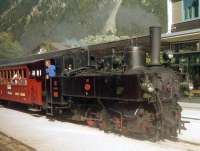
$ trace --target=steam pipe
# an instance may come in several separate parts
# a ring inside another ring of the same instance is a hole
[[[91,65],[90,60],[91,59],[90,56],[90,51],[91,50],[87,49],[87,63],[89,67]]]
[[[160,47],[161,43],[161,27],[150,27],[150,34],[151,48],[152,54],[151,52],[152,65],[160,65],[160,51],[161,45]]]

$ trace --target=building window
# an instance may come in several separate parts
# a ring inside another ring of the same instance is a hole
[[[194,19],[200,17],[200,5],[199,7],[200,3],[199,2],[200,0],[183,0],[184,16],[184,20],[189,20]]]

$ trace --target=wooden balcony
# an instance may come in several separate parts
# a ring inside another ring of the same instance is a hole
[[[188,30],[200,28],[200,19],[195,19],[197,20],[186,21],[188,22],[183,22],[175,24],[172,25],[172,30],[171,28],[172,32],[178,32]]]

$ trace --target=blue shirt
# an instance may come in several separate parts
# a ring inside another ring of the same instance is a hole
[[[50,65],[46,70],[46,74],[50,76],[48,77],[55,77],[56,73],[56,67],[54,65]]]

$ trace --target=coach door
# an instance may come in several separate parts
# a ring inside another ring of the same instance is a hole
[[[38,63],[30,64],[29,66],[29,70],[30,74],[28,75],[30,75],[29,79],[28,83],[29,81],[29,89],[30,101],[33,103],[31,104],[39,105],[43,105],[43,97],[42,99],[43,92],[42,88],[43,74],[44,76],[43,70],[44,66],[43,68],[43,63],[41,62],[36,62]]]
[[[46,72],[47,68],[49,68],[45,65],[46,63],[44,60],[45,70],[45,95],[46,105],[51,106],[53,102],[53,95],[52,93],[54,77],[50,77]],[[57,75],[57,69],[58,69],[56,65],[55,60],[51,59],[52,60],[45,60],[50,62],[50,65],[54,65],[56,69],[56,77]]]
[[[61,78],[63,66],[62,67],[63,63],[62,57],[57,57],[53,59],[51,59],[51,65],[54,65],[56,69],[56,71],[55,76],[51,77],[50,76],[46,76],[45,81],[46,103],[47,107],[49,108],[51,112],[49,113],[52,113],[52,107],[54,103],[59,104],[61,104],[63,100],[61,96]],[[46,69],[48,68],[46,67],[45,67]],[[46,75],[48,75],[47,72]]]

